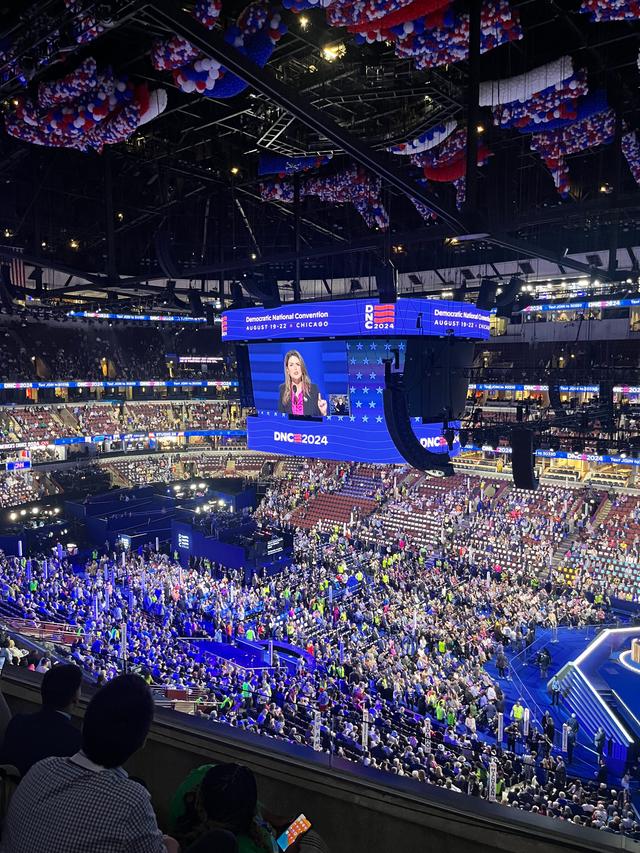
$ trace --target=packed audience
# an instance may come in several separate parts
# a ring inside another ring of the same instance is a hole
[[[140,324],[116,325],[78,321],[70,323],[47,323],[18,320],[6,320],[0,330],[0,356],[3,366],[4,381],[53,380],[75,379],[82,380],[124,379],[130,380],[184,378],[211,379],[226,379],[235,378],[232,358],[203,365],[192,362],[182,368],[176,357],[168,358],[169,354],[199,356],[210,356],[216,354],[211,351],[213,335],[186,333],[179,329],[146,327]]]
[[[595,527],[583,495],[552,487],[537,497],[478,480],[433,483],[417,472],[290,460],[277,463],[277,472],[256,515],[258,522],[297,528],[294,565],[272,578],[251,580],[200,560],[188,569],[150,550],[121,559],[95,556],[80,573],[54,559],[48,562],[46,584],[42,564],[4,558],[0,563],[3,609],[16,617],[63,622],[80,629],[71,657],[100,682],[118,673],[123,654],[120,624],[128,622],[126,656],[130,666],[154,683],[170,686],[197,698],[196,713],[215,725],[229,724],[272,737],[320,747],[371,767],[479,796],[487,796],[489,763],[496,761],[498,801],[558,817],[580,824],[633,833],[637,828],[625,796],[619,803],[605,772],[595,789],[571,779],[543,720],[535,720],[527,737],[505,702],[500,683],[484,667],[531,642],[540,627],[598,624],[607,619],[606,604],[574,587],[549,583],[550,551]],[[348,525],[335,525],[325,534],[296,523],[297,515],[324,493],[372,503],[370,512],[353,511]],[[232,650],[237,641],[272,638],[301,650],[296,665],[276,654],[272,666],[240,665]],[[395,529],[381,526],[393,507],[404,507],[424,515],[449,519],[431,543],[394,519]],[[514,721],[506,731],[507,749],[496,742],[497,716],[501,711]],[[509,543],[517,559],[504,559],[498,545]],[[363,738],[363,711],[369,715],[368,738]],[[529,547],[536,553],[537,565],[523,557]],[[481,530],[484,543],[468,534]],[[314,727],[316,711],[320,712],[320,730]]]

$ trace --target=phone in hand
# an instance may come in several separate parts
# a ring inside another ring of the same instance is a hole
[[[296,841],[298,837],[306,832],[310,829],[311,825],[310,821],[306,818],[304,814],[300,814],[278,838],[277,843],[282,852],[286,850]]]

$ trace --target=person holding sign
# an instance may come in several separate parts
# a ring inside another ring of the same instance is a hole
[[[327,415],[327,400],[322,399],[318,386],[312,382],[301,354],[296,350],[289,350],[286,354],[284,360],[284,380],[279,389],[279,412],[298,416],[317,417],[323,417]]]

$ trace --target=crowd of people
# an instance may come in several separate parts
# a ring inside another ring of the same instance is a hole
[[[374,768],[480,796],[488,796],[489,766],[496,762],[496,799],[517,807],[615,831],[636,832],[626,798],[617,806],[605,763],[595,790],[567,777],[567,767],[545,722],[534,718],[527,734],[516,706],[508,707],[498,678],[491,677],[485,665],[495,661],[499,671],[506,652],[529,646],[540,627],[598,625],[607,619],[607,604],[578,587],[555,582],[549,550],[578,533],[596,532],[583,495],[554,488],[533,499],[509,488],[495,492],[479,479],[464,484],[472,498],[462,502],[459,483],[433,491],[413,472],[382,469],[370,485],[378,509],[371,515],[354,514],[350,525],[335,526],[328,536],[295,525],[296,513],[321,493],[349,492],[350,477],[369,493],[361,467],[309,462],[283,466],[256,513],[257,521],[296,528],[294,563],[275,577],[250,579],[201,560],[189,568],[150,550],[123,558],[96,554],[82,572],[58,561],[1,559],[2,606],[14,617],[68,623],[77,634],[71,657],[101,683],[118,674],[124,662],[151,682],[187,692],[195,699],[195,712],[215,725],[228,724],[283,740],[317,746]],[[376,522],[393,506],[403,505],[450,518],[431,547],[399,528],[381,542]],[[221,651],[241,640],[256,641],[270,639],[300,649],[295,667],[284,656],[252,667]],[[493,547],[503,540],[516,558],[506,561]],[[497,741],[498,714],[505,718],[506,747]],[[483,531],[484,546],[468,532]],[[537,556],[529,562],[522,557],[528,548]]]
[[[196,359],[200,354],[210,359],[213,337],[168,327],[162,328],[147,327],[140,324],[112,326],[106,323],[74,322],[71,336],[69,324],[29,322],[21,320],[9,320],[4,323],[0,335],[0,351],[4,381],[26,381],[40,379],[59,380],[72,379],[85,380],[126,379],[130,380],[184,378],[225,379],[234,375],[231,359],[200,365]],[[190,355],[193,359],[184,372],[176,355]]]

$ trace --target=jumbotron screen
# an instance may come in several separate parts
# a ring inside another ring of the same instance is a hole
[[[231,310],[223,315],[223,339],[248,341],[250,370],[257,416],[247,419],[247,440],[249,449],[283,454],[374,463],[403,463],[387,429],[384,414],[385,361],[391,359],[396,369],[403,369],[408,335],[451,335],[468,338],[485,338],[488,334],[489,314],[466,304],[412,299],[389,305],[380,305],[374,300],[284,306],[276,309]],[[433,452],[447,452],[447,443],[442,434],[442,424],[424,424],[419,416],[412,419],[414,432],[423,445]],[[457,440],[452,453],[460,452]],[[438,324],[441,320],[447,324],[442,329]],[[350,337],[357,330],[358,337]]]

